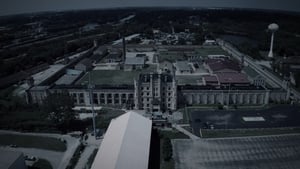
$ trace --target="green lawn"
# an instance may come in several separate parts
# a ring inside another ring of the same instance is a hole
[[[34,163],[32,167],[29,167],[29,169],[53,169],[53,168],[50,163],[50,162],[44,159],[38,159],[38,161]]]
[[[43,149],[57,151],[63,152],[66,150],[66,146],[65,143],[64,143],[58,139],[49,137],[35,136],[22,135],[8,134],[0,134],[0,145],[9,145],[14,144],[18,146],[18,147],[33,148]]]
[[[165,61],[166,60],[172,62],[176,62],[178,60],[185,60],[187,59],[184,55],[183,53],[176,53],[178,54],[172,53],[168,54],[163,52],[161,52],[158,57],[158,61],[161,62]]]
[[[100,113],[96,118],[96,128],[105,129],[105,131],[108,127],[110,123],[110,122],[112,119],[117,117],[125,113],[125,111],[118,109],[103,108]]]
[[[226,56],[230,55],[220,47],[218,46],[204,46],[206,47],[202,47],[198,49],[196,49],[196,53],[201,56],[207,57],[209,55],[228,55]]]
[[[202,134],[204,138],[214,138],[233,137],[252,136],[257,136],[272,135],[289,134],[296,133],[300,133],[300,128],[298,127],[296,128],[275,128],[257,129],[226,129],[228,130],[222,129],[211,130],[209,129],[202,129]]]
[[[89,77],[90,75],[91,83],[91,84],[102,85],[112,85],[110,84],[119,85],[123,85],[121,84],[129,85],[133,85],[134,81],[134,79],[137,79],[139,74],[142,73],[151,72],[156,71],[156,66],[152,65],[151,65],[140,71],[139,70],[133,71],[113,70],[94,70],[89,73],[88,73],[75,84],[88,84]]]
[[[11,129],[20,131],[45,132],[58,132],[54,127],[54,125],[49,122],[46,118],[46,114],[39,111],[29,110],[25,110],[23,111],[17,111],[2,113],[0,113],[1,118],[0,119],[0,128],[3,129]]]

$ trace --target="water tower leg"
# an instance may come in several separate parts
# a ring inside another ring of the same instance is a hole
[[[272,33],[271,39],[270,50],[268,56],[268,57],[273,58],[273,45],[274,37],[274,33]]]

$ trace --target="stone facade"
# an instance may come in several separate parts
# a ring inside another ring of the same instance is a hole
[[[157,111],[176,110],[177,106],[177,87],[176,82],[172,75],[165,73],[161,74],[157,73],[155,74],[151,73],[149,74],[141,74],[138,79],[135,83],[135,109],[139,109],[151,111]]]

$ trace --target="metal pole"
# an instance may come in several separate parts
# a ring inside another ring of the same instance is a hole
[[[89,86],[88,84],[89,92],[91,106],[93,117],[93,129],[95,140],[96,138],[96,130],[95,117],[94,106],[92,92],[94,86],[92,84],[91,86],[90,79],[90,75],[91,71],[89,74]]]

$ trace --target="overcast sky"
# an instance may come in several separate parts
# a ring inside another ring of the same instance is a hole
[[[33,12],[65,10],[82,9],[101,8],[124,7],[155,7],[159,6],[180,7],[235,7],[248,8],[271,9],[277,9],[282,10],[295,11],[300,12],[300,0],[0,0],[0,15],[4,15],[24,13]]]

